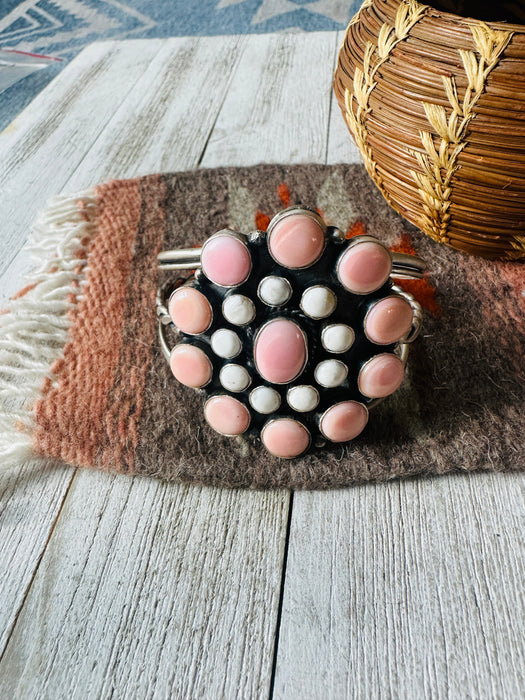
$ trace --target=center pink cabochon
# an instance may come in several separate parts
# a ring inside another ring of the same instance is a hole
[[[284,319],[276,319],[265,325],[256,338],[254,350],[254,357],[257,368],[262,377],[270,382],[279,384],[288,383],[298,376],[306,363],[307,353],[306,341],[301,330],[294,322]]]

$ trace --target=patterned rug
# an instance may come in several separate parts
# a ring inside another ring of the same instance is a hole
[[[0,131],[4,128],[77,54],[87,44],[100,40],[180,36],[259,33],[281,31],[323,31],[344,29],[360,4],[357,0],[200,0],[196,2],[189,0],[3,0],[0,4],[0,49],[14,49],[35,54],[52,56],[62,60],[50,62],[41,71],[36,65],[29,75],[27,65],[23,71],[25,77],[0,96]],[[0,55],[0,71],[3,69]]]
[[[292,166],[263,165],[250,168],[203,170],[112,182],[52,203],[35,226],[34,252],[42,267],[4,310],[0,326],[0,456],[4,464],[32,456],[52,456],[78,466],[227,486],[322,488],[413,475],[484,469],[502,471],[524,469],[525,304],[522,264],[486,262],[437,245],[407,224],[389,208],[361,166]],[[289,204],[302,204],[320,209],[327,220],[352,235],[365,232],[376,235],[393,250],[418,253],[429,262],[430,277],[402,284],[419,299],[425,311],[423,331],[411,350],[407,374],[401,389],[373,410],[365,431],[351,443],[330,445],[322,452],[287,461],[270,456],[257,441],[223,438],[206,425],[198,392],[176,384],[161,353],[156,332],[155,294],[158,282],[156,255],[164,247],[192,247],[226,225],[245,232],[264,228],[273,214]]]

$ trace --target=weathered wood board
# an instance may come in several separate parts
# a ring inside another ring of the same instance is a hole
[[[524,479],[520,474],[455,476],[317,493],[226,491],[116,476],[50,465],[18,465],[0,475],[0,696],[25,698],[262,697],[297,698],[446,697],[519,698],[525,685],[524,612]],[[20,250],[37,210],[51,194],[81,189],[111,177],[128,177],[149,172],[265,162],[359,162],[329,87],[341,34],[323,33],[97,43],[84,51],[0,136],[2,240],[0,299],[15,291],[30,263]]]

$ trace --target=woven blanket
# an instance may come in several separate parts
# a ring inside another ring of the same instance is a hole
[[[487,262],[441,247],[404,222],[387,206],[361,166],[292,166],[263,165],[251,168],[203,170],[110,182],[73,196],[57,198],[36,222],[32,247],[41,266],[3,312],[0,328],[0,455],[4,463],[36,456],[58,458],[72,465],[226,486],[322,488],[411,475],[490,469],[501,471],[524,468],[524,369],[525,304],[522,264]],[[291,203],[319,208],[326,220],[352,235],[366,232],[377,236],[393,250],[416,253],[429,261],[429,278],[402,283],[425,307],[424,330],[411,349],[406,379],[399,391],[373,410],[366,430],[350,444],[330,444],[322,451],[291,460],[274,458],[257,441],[225,438],[214,432],[204,421],[200,393],[176,383],[158,346],[154,298],[159,280],[155,257],[161,249],[196,246],[215,231],[227,226],[245,232],[265,228],[273,214]]]

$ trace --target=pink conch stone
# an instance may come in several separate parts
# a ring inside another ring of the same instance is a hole
[[[364,395],[371,398],[383,398],[393,393],[399,387],[403,380],[404,372],[404,366],[400,358],[393,354],[388,353],[384,353],[374,357],[363,366],[359,374],[358,381],[359,390]]]
[[[268,323],[257,336],[254,349],[254,356],[256,367],[263,378],[270,382],[281,384],[289,382],[296,378],[302,370],[306,361],[307,350],[304,336],[298,326],[289,320],[277,319]]]
[[[170,359],[170,367],[176,379],[183,384],[187,386],[196,388],[201,387],[208,383],[212,375],[212,368],[210,360],[200,348],[187,344],[180,344],[173,349]]]
[[[222,286],[234,286],[240,284],[246,280],[250,273],[251,267],[251,257],[247,248],[236,236],[224,234],[211,239],[204,246],[201,257],[202,270],[211,281]]]
[[[211,427],[215,429],[219,433],[230,436],[239,435],[243,433],[248,429],[250,422],[250,414],[246,406],[236,399],[229,396],[216,396],[208,400],[205,406],[205,417]]]
[[[388,344],[396,342],[408,332],[412,324],[413,312],[409,303],[404,299],[400,297],[387,297],[374,305],[370,310],[365,320],[365,331],[369,339],[378,344]]]
[[[291,419],[284,418],[275,420],[267,424],[263,429],[261,435],[262,442],[269,451],[277,457],[288,458],[292,458],[301,454],[308,448],[310,441],[310,437],[307,429],[301,424]]]
[[[312,265],[320,256],[324,248],[324,231],[316,221],[305,215],[298,214],[288,216],[278,222],[271,231],[268,244],[270,252],[276,261],[288,268],[302,268]]]
[[[368,419],[368,412],[366,408],[363,404],[353,401],[346,401],[333,406],[326,411],[321,420],[320,427],[322,433],[330,440],[334,442],[344,442],[352,439],[359,435],[366,426]]]
[[[337,272],[339,278],[344,287],[351,292],[359,294],[365,294],[379,289],[387,280],[391,271],[392,263],[390,253],[381,245],[373,241],[366,241],[356,244],[343,253],[339,261]]]
[[[171,297],[169,303],[169,311],[171,318],[176,326],[183,332],[190,334],[198,334],[204,332],[210,325],[212,318],[212,309],[206,297],[196,289],[188,287],[181,287]]]

